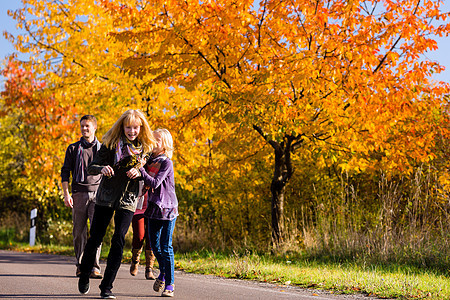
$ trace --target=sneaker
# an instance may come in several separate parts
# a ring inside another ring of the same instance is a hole
[[[93,270],[90,275],[90,278],[97,279],[101,279],[103,278],[102,274],[98,271],[97,270]]]
[[[158,278],[156,278],[156,279],[153,286],[153,290],[156,292],[161,292],[163,289],[165,282],[162,280]]]
[[[174,289],[173,285],[168,285],[168,287],[167,285],[161,295],[163,297],[173,297],[174,295]]]
[[[90,288],[89,281],[89,277],[82,276],[80,275],[78,283],[78,289],[81,294],[86,294],[88,293]]]
[[[102,299],[116,299],[116,296],[110,291],[112,290],[104,290],[103,292],[102,290],[100,295]]]
[[[174,291],[168,290],[164,290],[161,295],[163,297],[174,297]]]

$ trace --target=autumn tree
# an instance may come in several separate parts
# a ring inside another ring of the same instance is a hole
[[[433,26],[433,20],[446,20],[447,14],[439,11],[440,1],[398,0],[362,1],[324,0],[259,1],[152,1],[140,0],[116,1],[44,1],[24,0],[24,8],[11,14],[28,33],[19,37],[8,36],[19,51],[31,53],[30,62],[24,66],[53,89],[53,97],[61,103],[71,103],[77,107],[88,107],[108,124],[113,119],[114,112],[129,105],[145,107],[151,121],[170,125],[176,132],[175,140],[193,156],[179,158],[181,172],[190,173],[189,168],[200,154],[221,164],[232,151],[227,142],[234,137],[241,142],[234,161],[245,159],[259,153],[261,161],[272,161],[273,173],[270,186],[271,194],[272,240],[275,247],[283,242],[284,195],[286,187],[294,173],[293,161],[305,156],[316,159],[318,168],[331,161],[341,170],[367,171],[381,169],[391,172],[409,172],[415,163],[431,161],[434,157],[431,151],[437,133],[447,135],[447,130],[441,124],[446,121],[442,109],[443,95],[449,91],[448,83],[431,82],[431,73],[443,71],[441,65],[422,58],[424,53],[438,47],[432,35],[448,35],[450,25]],[[272,154],[265,154],[265,145],[271,146]],[[197,146],[192,151],[184,143]],[[186,176],[180,179],[187,186]],[[207,154],[217,152],[213,158]]]
[[[261,1],[256,7],[252,1],[231,2],[227,1],[128,1],[122,5],[107,0],[102,2],[115,17],[116,25],[111,35],[128,47],[129,51],[117,54],[132,75],[143,77],[143,88],[163,80],[176,89],[199,90],[207,91],[191,112],[201,114],[211,110],[216,120],[225,114],[233,114],[235,123],[257,132],[265,142],[273,148],[274,168],[271,186],[272,200],[272,239],[276,246],[283,240],[283,209],[285,188],[293,174],[292,155],[296,149],[318,153],[317,160],[332,159],[344,170],[362,170],[382,168],[394,172],[408,172],[415,163],[428,161],[434,158],[430,148],[446,119],[441,113],[443,96],[448,90],[448,84],[431,82],[429,74],[443,70],[437,63],[418,59],[427,51],[436,49],[436,43],[430,36],[448,34],[450,25],[433,27],[432,19],[446,19],[447,15],[439,11],[440,1]]]

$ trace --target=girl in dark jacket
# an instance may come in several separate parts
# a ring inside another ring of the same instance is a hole
[[[94,262],[96,248],[101,244],[113,215],[115,227],[103,280],[99,286],[101,291],[100,295],[102,299],[116,299],[111,291],[113,287],[113,283],[122,260],[125,237],[131,222],[143,184],[142,178],[136,176],[136,172],[143,166],[156,143],[148,123],[143,113],[138,110],[128,110],[121,116],[107,133],[102,137],[102,146],[87,169],[90,175],[103,174],[96,196],[96,202],[93,220],[90,231],[90,236],[85,247],[80,268],[81,272],[78,284],[79,292],[85,295],[89,290],[89,273]]]

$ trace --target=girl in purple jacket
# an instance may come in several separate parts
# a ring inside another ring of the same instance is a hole
[[[147,208],[144,215],[148,218],[148,230],[150,243],[159,265],[160,273],[153,286],[154,291],[159,292],[163,291],[160,296],[173,297],[174,293],[174,254],[172,244],[172,237],[178,212],[178,203],[175,191],[175,186],[173,164],[171,160],[173,152],[173,140],[170,132],[166,129],[158,129],[153,132],[157,145],[153,150],[152,154],[145,167],[140,169],[145,185],[149,187]]]

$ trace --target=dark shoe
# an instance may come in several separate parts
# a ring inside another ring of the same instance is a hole
[[[90,275],[90,278],[97,279],[101,279],[103,278],[102,274],[98,271],[97,270],[93,270]]]
[[[161,280],[158,278],[156,278],[156,279],[153,286],[153,290],[156,292],[161,292],[163,290],[165,282]]]
[[[104,290],[103,292],[102,290],[100,295],[102,299],[116,299],[116,296],[110,291],[112,290]]]
[[[80,275],[78,283],[78,289],[81,294],[86,294],[88,293],[90,288],[89,281],[89,277]]]

